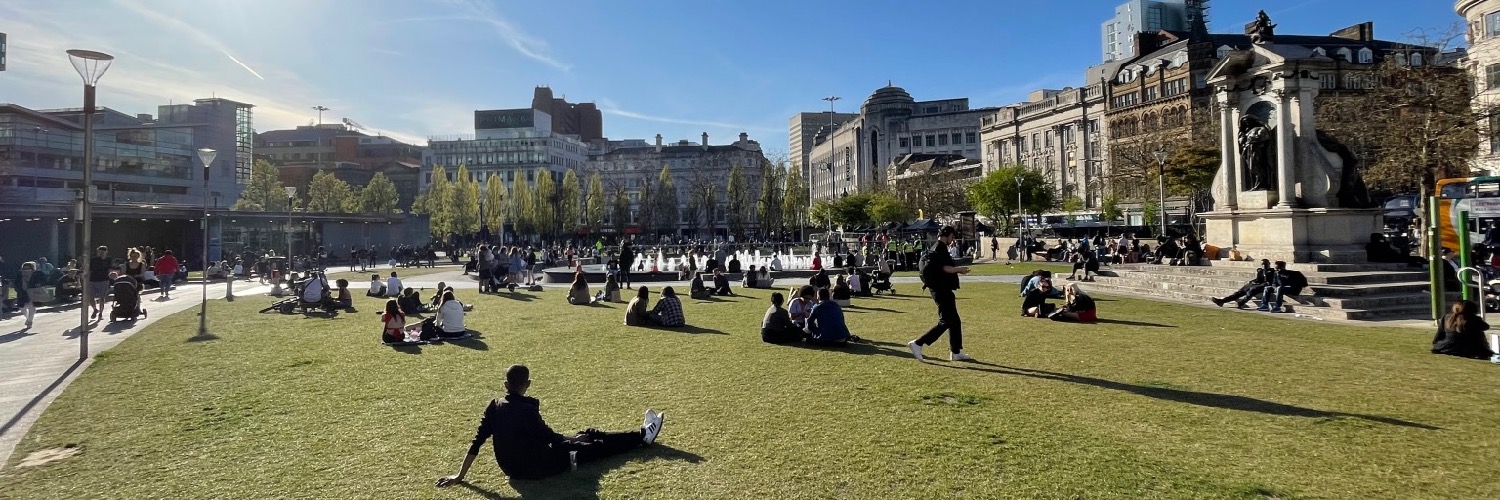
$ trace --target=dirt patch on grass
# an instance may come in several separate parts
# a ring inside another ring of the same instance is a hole
[[[80,450],[75,444],[69,444],[62,447],[45,449],[34,452],[25,457],[18,465],[18,467],[30,467],[39,466],[69,458],[78,454]]]

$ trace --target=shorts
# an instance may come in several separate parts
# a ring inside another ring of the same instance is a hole
[[[87,285],[88,296],[92,299],[107,299],[110,293],[110,282],[106,281],[89,281]]]

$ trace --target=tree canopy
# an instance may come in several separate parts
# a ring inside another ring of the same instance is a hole
[[[288,210],[286,195],[276,166],[264,160],[258,160],[253,163],[249,181],[231,210],[257,212],[262,211],[283,212]]]

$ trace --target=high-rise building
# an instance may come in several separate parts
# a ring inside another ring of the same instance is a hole
[[[811,146],[819,133],[836,128],[844,122],[858,117],[858,113],[836,113],[830,112],[809,112],[799,113],[790,118],[789,127],[790,161],[794,164],[789,166],[792,171],[806,175],[803,168],[808,164]]]
[[[1126,59],[1135,56],[1135,37],[1141,33],[1152,33],[1163,30],[1176,31],[1185,31],[1189,29],[1188,0],[1131,0],[1115,8],[1115,16],[1102,24],[1103,58],[1105,62]]]
[[[533,108],[499,109],[474,111],[475,129],[472,135],[431,138],[423,157],[423,172],[420,186],[424,189],[431,184],[434,167],[444,165],[448,179],[453,180],[459,166],[466,166],[470,175],[482,185],[492,176],[498,176],[508,189],[514,189],[518,176],[533,186],[538,175],[551,175],[559,182],[565,169],[582,169],[591,147],[576,136],[556,133],[550,114]]]
[[[551,131],[558,134],[577,136],[582,142],[593,143],[603,139],[602,115],[599,109],[592,103],[569,103],[563,98],[554,97],[550,88],[539,86],[534,91],[532,109],[543,112],[551,117]]]

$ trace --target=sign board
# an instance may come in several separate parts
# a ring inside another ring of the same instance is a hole
[[[534,110],[527,108],[522,109],[475,111],[475,130],[490,129],[519,128],[529,128],[534,126]]]
[[[5,71],[6,67],[7,37],[6,33],[0,33],[0,71]]]

